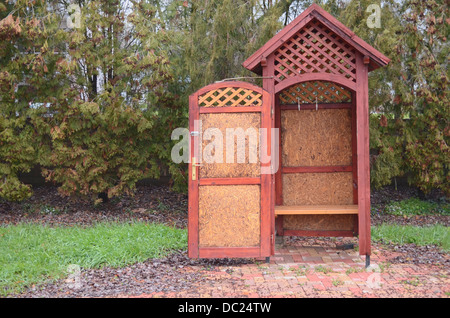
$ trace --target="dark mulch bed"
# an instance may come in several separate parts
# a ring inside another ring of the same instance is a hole
[[[229,266],[242,264],[248,262],[248,260],[242,259],[227,259],[197,260],[188,258],[185,251],[176,251],[169,256],[163,259],[151,259],[144,262],[135,264],[121,268],[116,268],[106,267],[99,269],[81,269],[79,276],[75,279],[70,276],[66,279],[57,282],[34,287],[19,295],[13,295],[17,298],[41,298],[104,297],[115,297],[119,295],[136,296],[158,292],[171,293],[191,289],[193,284],[202,282],[207,280],[201,272],[194,270],[188,270],[192,266],[202,266],[206,270],[213,270],[215,266]]]
[[[134,196],[124,195],[96,206],[89,199],[73,198],[61,196],[54,187],[43,186],[34,188],[34,193],[32,197],[20,203],[13,203],[0,200],[0,224],[16,224],[22,222],[30,222],[44,224],[52,226],[70,226],[75,225],[88,226],[97,222],[108,221],[114,221],[127,222],[131,220],[162,223],[180,228],[187,228],[187,204],[188,198],[187,194],[172,192],[168,186],[158,185],[138,185]],[[385,223],[404,225],[415,225],[420,226],[439,223],[450,227],[450,217],[445,215],[424,215],[409,217],[389,215],[383,212],[384,206],[391,201],[396,201],[418,196],[419,192],[413,188],[401,186],[396,190],[392,185],[372,192],[371,199],[372,206],[371,221],[373,225]]]
[[[127,222],[132,221],[140,221],[162,223],[179,228],[185,228],[187,224],[187,195],[173,192],[167,186],[147,185],[142,185],[137,187],[134,195],[125,195],[95,206],[92,201],[87,199],[66,197],[59,194],[55,187],[36,187],[32,197],[20,203],[15,203],[0,201],[0,224],[16,224],[22,222],[29,222],[43,224],[51,226],[88,226],[98,222],[109,221]]]
[[[403,185],[401,185],[396,188],[393,186],[387,186],[372,192],[371,197],[372,210],[371,211],[371,225],[379,225],[385,223],[390,224],[407,225],[420,226],[437,224],[441,224],[446,226],[450,226],[450,217],[447,215],[421,215],[406,217],[408,216],[403,216],[391,215],[384,213],[384,209],[387,204],[393,201],[399,201],[411,198],[423,197],[423,195],[420,191],[414,188]],[[433,200],[438,201],[444,196],[438,191],[434,191],[421,199]]]
[[[134,196],[126,195],[95,207],[91,201],[78,198],[69,198],[59,195],[54,187],[38,187],[34,189],[34,195],[29,199],[20,203],[11,203],[0,200],[0,225],[15,224],[22,222],[31,222],[51,226],[86,226],[105,221],[117,221],[121,222],[140,221],[161,223],[180,228],[187,228],[187,195],[171,192],[168,186],[152,185],[139,185]],[[228,259],[194,260],[188,258],[185,251],[179,251],[164,259],[150,260],[123,268],[82,269],[80,278],[83,285],[81,289],[74,288],[72,284],[62,281],[33,288],[22,294],[13,297],[99,297],[123,294],[136,294],[164,291],[180,291],[203,279],[200,272],[181,270],[187,266],[200,265],[206,270],[223,265],[238,265],[254,261],[250,259]],[[439,223],[449,227],[449,216],[438,215],[409,217],[394,216],[383,213],[383,206],[393,200],[400,200],[417,196],[418,192],[405,186],[396,190],[392,187],[387,187],[373,193],[371,199],[375,207],[372,211],[372,225],[384,223],[420,226]],[[411,263],[420,264],[449,265],[448,255],[435,246],[418,247],[412,244],[406,245],[398,245],[388,244],[383,247],[395,252],[396,256],[388,261],[392,263]],[[335,244],[339,242],[324,238],[308,238],[304,243],[311,244]]]
[[[414,244],[410,244],[398,245],[391,243],[384,247],[394,252],[399,255],[393,257],[389,259],[389,262],[396,264],[410,264],[412,263],[418,265],[423,264],[430,265],[434,265],[445,266],[446,268],[450,268],[450,255],[441,249],[437,247],[432,245],[422,246],[418,246]]]

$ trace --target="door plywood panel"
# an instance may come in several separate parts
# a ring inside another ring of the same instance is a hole
[[[260,185],[229,185],[225,186],[199,186],[199,247],[248,247],[259,246],[260,242],[260,226],[261,208]]]
[[[200,118],[202,125],[202,133],[204,138],[208,129],[217,129],[221,131],[223,149],[217,149],[213,145],[215,138],[214,130],[210,130],[211,140],[203,140],[202,146],[203,154],[202,165],[199,170],[200,178],[218,178],[249,177],[260,177],[259,146],[259,129],[261,126],[261,117],[260,113],[211,113],[207,114],[200,114]],[[234,137],[233,150],[228,149],[229,152],[233,154],[233,160],[227,164],[226,152],[227,153],[227,128],[232,129],[241,128],[244,133],[245,142],[239,143],[237,137]],[[214,156],[222,163],[212,162],[208,163],[205,154],[211,155],[211,160]],[[245,155],[243,163],[239,163],[237,153],[240,152]],[[256,156],[249,156],[251,151]],[[218,154],[217,151],[221,151],[222,155]]]

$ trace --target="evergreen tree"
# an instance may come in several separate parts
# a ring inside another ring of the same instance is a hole
[[[190,93],[204,86],[223,79],[255,75],[242,67],[242,63],[277,32],[282,26],[279,20],[282,13],[282,4],[269,1],[220,0],[216,1],[195,0],[189,2],[183,10],[187,11],[182,24],[186,27],[183,31],[183,39],[181,43],[183,60],[178,65],[183,71],[189,84],[188,89]]]
[[[445,1],[420,1],[412,0],[400,2],[390,0],[374,1],[351,1],[346,4],[336,0],[329,0],[325,6],[327,10],[334,11],[338,19],[367,42],[392,59],[391,63],[386,67],[369,73],[369,99],[371,114],[370,125],[371,167],[371,182],[376,188],[390,183],[394,177],[405,175],[409,178],[410,183],[427,192],[434,188],[440,189],[445,193],[450,193],[449,178],[449,125],[450,113],[448,93],[448,58],[449,53],[448,40],[448,6]],[[374,4],[380,6],[381,27],[369,27],[367,21],[372,13],[368,8]]]
[[[62,56],[63,45],[66,35],[59,27],[57,17],[49,11],[45,1],[33,1],[19,0],[14,2],[4,1],[0,3],[0,153],[0,196],[9,200],[21,200],[31,195],[31,187],[19,181],[18,174],[22,172],[27,172],[37,163],[39,150],[41,146],[37,138],[38,134],[30,123],[36,118],[43,115],[49,104],[65,92],[65,75],[59,72],[57,62]]]
[[[450,135],[450,111],[448,61],[450,50],[448,43],[449,27],[449,12],[448,1],[442,0],[425,1],[413,0],[403,2],[403,31],[395,48],[394,62],[402,66],[400,74],[402,79],[395,88],[395,103],[403,106],[403,111],[410,118],[403,120],[402,125],[404,134],[405,164],[408,168],[411,183],[418,186],[422,191],[427,192],[434,188],[440,189],[449,196],[450,192],[450,153],[449,149]]]
[[[158,119],[157,105],[164,97],[166,89],[166,82],[171,80],[167,59],[164,51],[159,48],[160,43],[168,40],[155,16],[156,9],[145,1],[129,1],[125,2],[110,0],[108,1],[80,1],[80,26],[69,30],[68,50],[65,57],[58,62],[71,82],[68,94],[57,99],[49,108],[52,115],[51,120],[39,119],[38,126],[44,129],[51,137],[40,157],[40,163],[46,167],[44,174],[48,180],[59,183],[61,193],[68,194],[94,195],[104,193],[111,197],[132,190],[138,180],[148,177],[159,178],[159,152],[161,145],[153,141],[153,125]]]

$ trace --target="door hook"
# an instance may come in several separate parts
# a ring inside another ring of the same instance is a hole
[[[300,98],[297,98],[298,104],[298,111],[302,110],[301,109]]]
[[[318,106],[317,95],[316,98],[316,112],[318,110]]]

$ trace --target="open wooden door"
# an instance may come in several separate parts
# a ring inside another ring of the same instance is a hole
[[[270,257],[273,242],[273,217],[271,210],[272,186],[270,153],[271,149],[272,101],[270,95],[260,87],[244,82],[221,82],[204,87],[189,97],[189,117],[190,145],[189,180],[188,255],[193,258]]]

